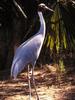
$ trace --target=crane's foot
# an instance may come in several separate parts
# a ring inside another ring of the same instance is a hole
[[[39,96],[38,95],[37,100],[40,100]]]
[[[36,90],[37,100],[40,100],[39,96],[37,92]]]
[[[28,80],[29,92],[30,92],[29,96],[29,100],[31,100],[31,84],[30,79],[31,79],[29,71],[30,69],[29,68],[29,64],[28,66]]]
[[[29,97],[29,100],[31,100],[31,94]]]

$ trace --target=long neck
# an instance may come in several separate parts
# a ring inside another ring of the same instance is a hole
[[[45,37],[46,27],[44,18],[42,12],[38,12],[39,17],[40,21],[40,28],[38,33],[43,35],[43,37]]]

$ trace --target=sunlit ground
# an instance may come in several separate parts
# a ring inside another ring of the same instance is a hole
[[[37,89],[38,95],[39,93],[40,100],[75,100],[75,75],[72,74],[72,76],[70,75],[65,77],[64,75],[59,81],[58,79],[56,75],[57,74],[53,74],[49,72],[47,72],[47,70],[41,68],[36,70],[35,71],[35,77]],[[6,80],[0,81],[0,100],[29,100],[29,91],[28,86],[27,73],[25,72],[21,74],[16,81],[8,79]],[[34,89],[32,84],[32,100],[36,100],[35,90]]]

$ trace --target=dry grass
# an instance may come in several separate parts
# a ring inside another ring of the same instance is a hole
[[[57,74],[51,72],[51,73],[46,70],[43,68],[38,68],[40,69],[36,69],[34,75],[35,73],[35,78],[37,87],[38,95],[39,93],[40,100],[75,100],[75,77],[74,73],[69,72],[64,75],[61,75],[60,79],[57,78]],[[1,80],[0,83],[0,100],[29,100],[29,91],[28,86],[27,73],[25,72],[21,74],[16,81],[8,79]],[[36,100],[36,97],[35,92],[32,84],[32,100]]]

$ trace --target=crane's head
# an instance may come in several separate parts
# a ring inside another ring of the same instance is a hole
[[[42,3],[38,5],[38,11],[42,11],[43,12],[45,10],[49,10],[50,12],[54,12],[53,9],[52,9],[48,7],[43,3]]]

